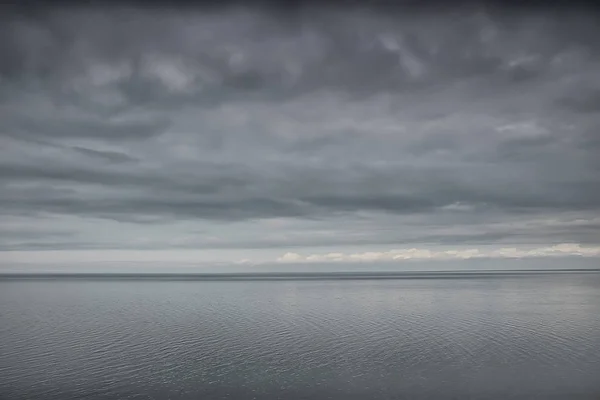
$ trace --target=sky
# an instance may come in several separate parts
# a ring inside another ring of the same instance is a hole
[[[5,6],[0,15],[0,264],[96,261],[119,262],[258,263],[401,262],[412,260],[510,259],[559,257],[600,258],[600,32],[600,14],[580,6],[504,6],[498,3],[467,2],[444,7],[386,3],[298,2],[293,3],[229,2],[220,6],[172,2],[71,4],[67,2],[19,8]]]

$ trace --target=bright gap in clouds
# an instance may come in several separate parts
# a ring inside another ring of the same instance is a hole
[[[566,243],[547,247],[512,247],[496,248],[492,246],[485,246],[481,248],[443,249],[408,248],[379,251],[366,251],[350,253],[337,252],[321,253],[308,253],[286,252],[277,256],[274,251],[230,250],[225,251],[171,250],[108,250],[100,251],[81,250],[77,251],[7,252],[5,262],[13,270],[15,265],[54,266],[67,266],[74,267],[78,270],[85,270],[86,266],[110,265],[120,267],[131,265],[138,266],[161,265],[168,270],[169,266],[208,267],[218,265],[224,266],[238,265],[249,266],[278,264],[283,265],[343,263],[369,263],[375,266],[381,263],[393,263],[400,269],[406,268],[406,262],[419,261],[493,260],[522,259],[570,258],[569,265],[576,267],[590,264],[585,261],[581,263],[577,259],[600,257],[600,246],[592,247]]]
[[[414,248],[404,249],[396,249],[380,252],[366,252],[349,254],[345,253],[333,253],[304,255],[291,252],[287,252],[275,261],[285,263],[312,262],[373,262],[419,260],[457,260],[493,258],[504,259],[513,259],[547,257],[561,257],[572,256],[595,257],[600,256],[600,247],[583,247],[578,244],[561,244],[548,247],[536,248],[518,248],[514,247],[494,249],[481,249],[473,248],[457,250],[435,250]]]

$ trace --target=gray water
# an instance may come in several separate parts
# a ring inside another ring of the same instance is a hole
[[[9,399],[357,399],[600,399],[600,274],[563,274],[557,275],[458,278],[446,279],[224,281],[96,280],[0,280],[0,399]]]

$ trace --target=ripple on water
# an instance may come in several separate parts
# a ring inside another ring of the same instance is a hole
[[[218,397],[253,396],[278,399],[283,390],[289,398],[361,395],[370,398],[434,396],[447,393],[476,398],[582,394],[581,398],[594,398],[600,391],[600,279],[595,285],[578,286],[578,281],[563,277],[536,281],[504,280],[500,286],[487,279],[471,279],[461,284],[453,280],[282,282],[0,282],[0,394],[10,398],[146,398],[160,394],[172,398],[193,398],[199,394]]]

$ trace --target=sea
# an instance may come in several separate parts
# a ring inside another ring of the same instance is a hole
[[[151,279],[109,276],[73,277],[49,276],[0,278],[0,399],[245,399],[348,399],[600,399],[600,272],[567,272],[512,274],[495,273],[398,276],[348,276],[344,279],[334,276],[257,277],[155,277]]]

